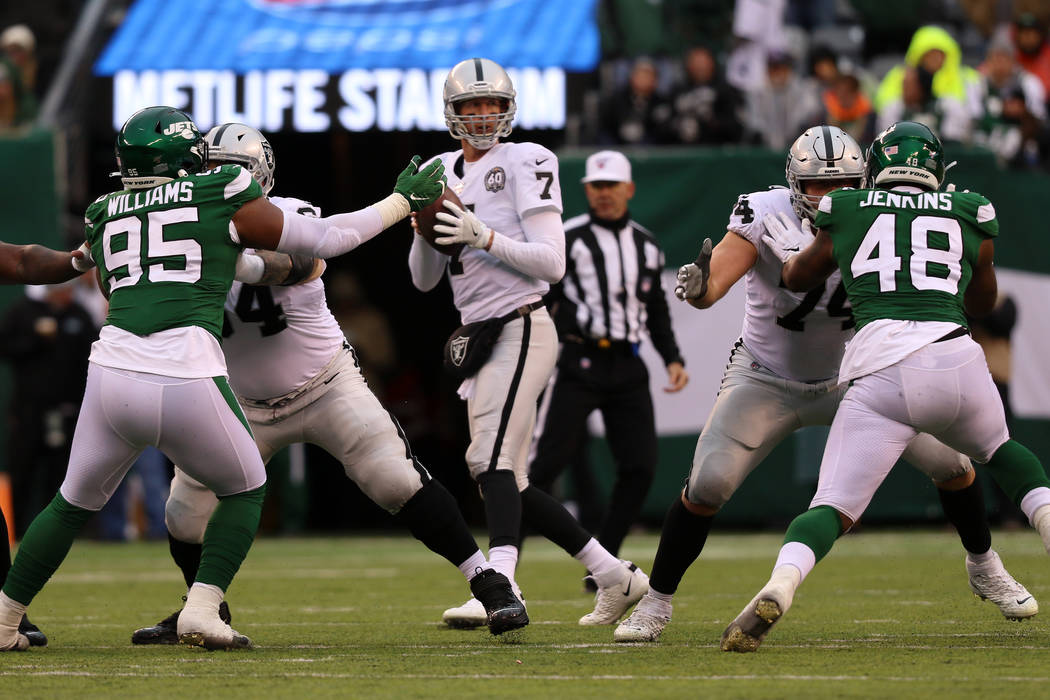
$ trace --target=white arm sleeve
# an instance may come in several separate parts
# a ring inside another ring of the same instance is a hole
[[[357,211],[320,218],[304,216],[296,213],[284,212],[284,220],[281,238],[276,249],[281,252],[305,255],[316,258],[329,258],[343,254],[366,242],[384,230],[385,226],[380,210],[374,205]]]
[[[497,232],[493,233],[493,240],[489,253],[519,271],[552,284],[561,280],[565,271],[565,244],[564,229],[560,215],[557,211],[545,210],[526,216],[521,222],[527,241],[516,241]]]
[[[412,281],[415,287],[420,290],[426,292],[434,288],[440,282],[450,257],[435,250],[430,246],[418,235],[414,234],[408,260]]]

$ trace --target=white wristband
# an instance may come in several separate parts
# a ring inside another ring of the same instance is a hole
[[[261,257],[247,252],[242,252],[237,257],[235,273],[235,280],[247,284],[252,285],[256,284],[261,280],[265,270],[265,263]]]
[[[72,267],[79,272],[85,272],[90,270],[96,266],[87,243],[85,242],[77,249],[84,254],[84,258],[71,258]]]
[[[411,208],[407,199],[402,195],[396,192],[372,205],[379,211],[385,229],[400,221],[411,213]]]

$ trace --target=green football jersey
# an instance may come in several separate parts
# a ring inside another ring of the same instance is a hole
[[[998,235],[998,223],[993,205],[981,195],[968,192],[928,192],[914,193],[877,189],[841,189],[833,192],[822,199],[814,225],[826,231],[832,239],[834,257],[839,266],[858,329],[872,321],[882,319],[953,322],[967,327],[963,302],[964,293],[971,279],[982,241]]]
[[[235,164],[183,177],[148,189],[119,191],[100,197],[88,207],[85,218],[86,239],[110,297],[106,323],[141,336],[177,327],[200,326],[221,339],[224,303],[234,276],[237,256],[241,247],[231,239],[230,221],[242,204],[262,196],[262,190],[248,171]]]

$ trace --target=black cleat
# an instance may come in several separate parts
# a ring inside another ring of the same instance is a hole
[[[139,629],[133,632],[131,641],[133,645],[179,644],[177,628],[178,617],[181,610],[174,612],[153,626]],[[219,606],[219,616],[225,623],[230,624],[232,619],[227,602],[223,601]]]
[[[19,632],[29,640],[30,646],[36,646],[43,647],[47,646],[47,639],[43,632],[35,625],[29,621],[27,616],[23,615],[22,619],[19,625]]]
[[[485,569],[475,576],[470,583],[473,596],[482,603],[487,613],[488,625],[491,634],[496,635],[527,626],[530,622],[524,605],[514,593],[508,578],[492,569]]]

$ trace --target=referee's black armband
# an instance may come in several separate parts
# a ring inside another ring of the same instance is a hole
[[[307,278],[313,273],[315,265],[315,258],[309,256],[298,254],[290,254],[291,267],[285,280],[281,282],[281,286],[289,286],[297,284]]]

